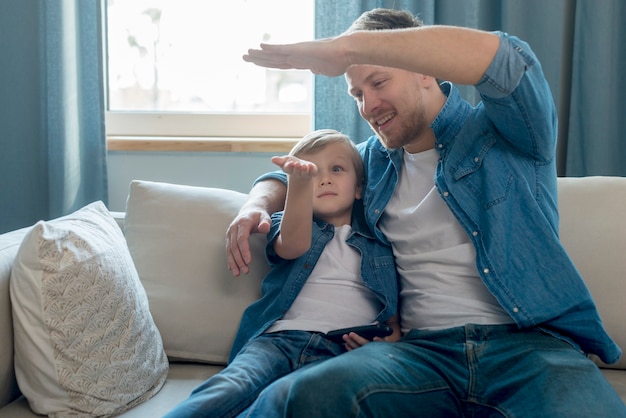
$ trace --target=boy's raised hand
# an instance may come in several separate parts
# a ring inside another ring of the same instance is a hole
[[[313,177],[317,174],[318,168],[314,163],[289,155],[284,156],[278,156],[272,157],[271,161],[283,170],[287,174],[290,176],[307,177]]]

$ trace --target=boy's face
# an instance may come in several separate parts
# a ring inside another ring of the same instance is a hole
[[[349,145],[341,143],[331,143],[315,153],[309,153],[301,155],[302,159],[313,162],[319,170],[314,179],[313,196],[313,214],[318,218],[326,222],[332,223],[336,226],[350,224],[352,208],[355,199],[361,199],[361,185],[357,185],[357,176],[351,156],[352,152]]]

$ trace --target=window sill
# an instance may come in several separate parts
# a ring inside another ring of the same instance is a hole
[[[169,137],[147,136],[107,136],[107,151],[166,152],[263,152],[288,153],[299,139],[295,138],[280,138],[276,139],[264,138],[225,138],[207,137]]]

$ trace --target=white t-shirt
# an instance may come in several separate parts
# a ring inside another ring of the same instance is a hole
[[[434,149],[414,154],[404,152],[404,162],[397,186],[381,218],[380,228],[392,245],[400,278],[400,315],[403,333],[413,329],[440,329],[472,323],[487,324],[513,323],[512,319],[502,308],[485,286],[478,274],[475,262],[475,250],[469,238],[436,189],[433,179],[438,159],[438,152]]]
[[[361,257],[359,253],[345,242],[351,232],[351,225],[335,226],[335,235],[327,244],[309,277],[291,307],[281,319],[276,321],[266,332],[273,332],[285,330],[300,330],[326,332],[336,329],[372,323],[382,308],[381,304],[372,291],[365,286],[361,274]]]

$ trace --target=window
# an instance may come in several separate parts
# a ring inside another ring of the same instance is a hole
[[[107,82],[107,137],[121,139],[136,137],[207,137],[298,138],[309,130],[312,105],[312,75],[307,71],[287,71],[259,68],[240,59],[248,48],[258,46],[261,42],[282,43],[313,39],[313,0],[227,0],[217,1],[195,0],[107,0],[106,4]]]

